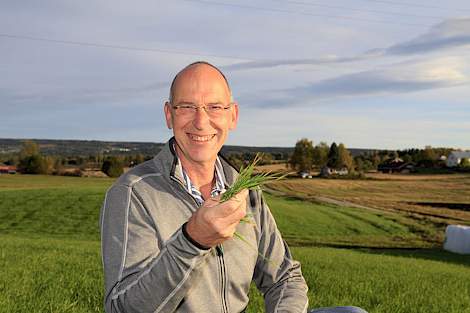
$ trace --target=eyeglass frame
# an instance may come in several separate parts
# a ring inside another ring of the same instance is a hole
[[[186,104],[178,104],[174,105],[170,102],[168,102],[171,108],[177,112],[179,107],[184,106],[188,107],[187,108],[191,107],[192,110],[193,108],[192,115],[194,115],[200,109],[202,108],[208,116],[214,117],[213,112],[208,111],[208,106],[213,105],[219,105],[219,103],[215,103],[207,105],[197,106],[193,104],[188,103]],[[234,104],[234,102],[229,102],[227,106],[222,106],[222,111],[220,111],[220,113],[224,112],[230,109]]]

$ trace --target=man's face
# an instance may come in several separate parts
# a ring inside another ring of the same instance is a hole
[[[191,104],[199,107],[211,104],[221,104],[228,107],[230,103],[230,93],[224,79],[217,70],[207,65],[200,64],[190,67],[180,74],[175,82],[172,103],[165,103],[165,112],[167,127],[172,128],[177,144],[177,153],[184,163],[194,165],[199,165],[214,162],[219,151],[227,138],[228,132],[236,127],[238,116],[238,108],[237,104],[232,104],[231,108],[225,111],[219,116],[215,118],[208,115],[204,109],[200,108],[194,114],[186,116],[178,115],[172,106],[184,104]]]

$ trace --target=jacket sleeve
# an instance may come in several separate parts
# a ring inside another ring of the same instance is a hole
[[[250,201],[257,203],[260,210],[260,237],[258,247],[259,251],[259,255],[255,269],[254,280],[259,290],[263,293],[265,301],[265,308],[267,313],[276,312],[302,313],[307,312],[308,302],[307,292],[308,288],[304,278],[302,275],[300,263],[294,260],[285,241],[283,240],[270,211],[262,196],[261,191],[256,192],[250,192]]]
[[[199,268],[209,251],[197,247],[189,241],[180,228],[166,241],[160,247],[158,243],[156,229],[146,209],[130,187],[125,185],[115,185],[107,192],[101,212],[101,238],[105,285],[105,312],[110,313],[128,313],[137,312],[142,313],[171,312],[175,311],[187,292],[192,281],[197,277]]]

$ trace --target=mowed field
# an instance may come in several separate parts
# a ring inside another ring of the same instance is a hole
[[[320,201],[324,198],[364,206],[368,208],[392,213],[396,216],[400,216],[401,222],[412,228],[414,233],[420,233],[422,238],[429,243],[441,245],[444,239],[444,229],[449,224],[457,224],[470,225],[470,174],[438,175],[399,175],[369,174],[366,180],[317,179],[290,179],[271,183],[269,187],[288,195],[311,201]]]
[[[428,238],[432,233],[440,234],[443,226],[433,220],[435,216],[418,213],[419,219],[411,215],[416,213],[389,207],[368,209],[325,204],[311,199],[314,195],[352,201],[359,196],[352,187],[351,192],[334,190],[356,181],[314,180],[287,180],[277,187],[286,191],[300,189],[289,197],[265,195],[279,226],[295,257],[301,262],[303,272],[309,286],[310,306],[360,305],[370,312],[404,312],[443,312],[470,313],[470,257],[448,253],[438,248],[438,243]],[[98,217],[105,190],[113,183],[112,179],[14,175],[0,175],[0,312],[102,312],[103,282],[101,264]],[[263,312],[262,299],[254,287],[248,312]],[[468,199],[449,189],[448,201],[463,203]],[[438,220],[460,220],[459,213],[448,218],[439,214]],[[376,179],[356,182],[370,184],[371,191],[376,187]],[[437,199],[423,194],[419,201],[433,202]],[[310,184],[323,185],[324,194],[318,190],[319,186]],[[391,190],[397,191],[392,178]]]

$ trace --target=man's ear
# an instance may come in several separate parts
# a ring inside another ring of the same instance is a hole
[[[166,101],[164,106],[164,110],[166,122],[168,129],[172,129],[172,117],[171,104],[167,101]]]
[[[232,103],[231,114],[230,119],[229,130],[235,130],[237,125],[239,113],[238,103],[234,102]]]

